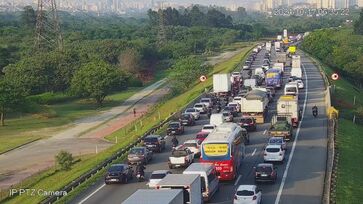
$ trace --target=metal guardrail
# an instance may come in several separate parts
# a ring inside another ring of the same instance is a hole
[[[185,108],[198,101],[201,97],[205,96],[205,92],[199,95],[184,106],[180,108],[180,110],[171,114],[169,117],[162,121],[157,125],[149,130],[135,141],[130,144],[126,147],[117,152],[113,155],[98,165],[93,169],[78,178],[67,185],[61,189],[60,190],[68,193],[70,192],[75,188],[92,177],[110,164],[117,159],[121,157],[125,154],[132,148],[139,144],[142,140],[142,139],[151,134],[155,133],[159,130],[167,123],[176,116],[182,112]],[[61,194],[59,195],[53,195],[47,198],[40,202],[42,204],[50,204],[55,202],[64,196]],[[244,58],[250,53],[253,48],[251,48],[251,49],[247,51],[243,57]],[[206,89],[209,91],[213,88],[209,87]],[[237,69],[239,64],[234,68]]]

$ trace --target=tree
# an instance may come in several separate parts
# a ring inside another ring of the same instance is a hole
[[[121,78],[117,70],[105,62],[95,60],[83,65],[75,74],[72,79],[71,84],[71,92],[76,95],[84,97],[91,97],[95,99],[98,105],[102,105],[105,98],[111,91],[121,83]]]
[[[21,15],[22,23],[29,28],[34,28],[36,21],[36,15],[34,9],[33,10],[32,6],[25,6],[23,9],[23,11]]]
[[[363,35],[363,8],[360,13],[360,17],[359,17],[358,21],[355,22],[354,27],[354,32],[357,34]]]
[[[17,109],[19,106],[24,100],[24,93],[22,89],[18,87],[10,81],[3,79],[5,78],[0,78],[0,125],[3,126],[5,125],[5,116],[6,112],[12,109]]]
[[[122,52],[119,57],[119,65],[123,71],[124,70],[125,70],[133,74],[138,74],[141,68],[140,62],[141,60],[141,56],[139,52],[135,49],[131,48],[127,48],[126,50],[122,51]]]
[[[55,158],[58,164],[60,165],[62,171],[63,170],[70,170],[74,159],[72,154],[66,151],[62,150],[55,156]]]

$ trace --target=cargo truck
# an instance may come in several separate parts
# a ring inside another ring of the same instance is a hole
[[[266,77],[265,80],[266,86],[270,86],[276,88],[281,88],[282,84],[282,80],[281,71],[280,69],[271,68],[273,69],[269,69],[266,73]]]
[[[161,190],[166,189],[179,189],[183,190],[183,193],[184,203],[193,204],[199,204],[203,203],[201,180],[201,179],[200,175],[196,174],[167,174],[156,186],[156,188]]]
[[[275,43],[274,41],[274,47],[276,52],[280,52],[281,50],[281,42],[280,41],[276,41]]]
[[[230,74],[226,73],[227,74],[214,74],[213,77],[213,92],[219,96],[226,96],[230,94],[231,88],[232,87],[231,85]]]
[[[292,68],[301,68],[301,60],[299,55],[293,55],[292,58]]]
[[[270,52],[271,50],[271,45],[272,47],[271,42],[266,42],[266,50]]]
[[[268,131],[268,135],[272,137],[283,137],[285,141],[290,141],[292,137],[293,129],[291,124],[291,120],[289,116],[282,116],[274,115],[272,118],[270,127],[269,127]]]
[[[292,76],[294,76],[298,78],[302,78],[302,69],[300,68],[292,68],[290,74]]]
[[[248,92],[242,100],[241,112],[246,115],[252,116],[256,121],[256,123],[264,123],[266,114],[267,112],[267,108],[269,101],[269,97],[268,99],[267,93],[260,90],[253,90],[249,92]]]
[[[165,189],[161,190],[153,189],[139,189],[124,201],[123,200],[122,204],[140,204],[144,203],[151,204],[184,204],[183,190],[181,189]]]
[[[297,97],[292,95],[282,95],[277,102],[277,115],[282,116],[289,116],[291,120],[291,123],[293,127],[297,127],[301,119],[302,110],[299,105]]]

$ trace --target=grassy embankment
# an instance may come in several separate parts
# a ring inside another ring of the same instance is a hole
[[[77,163],[68,171],[55,171],[55,168],[45,171],[38,175],[28,179],[22,183],[22,188],[28,188],[52,190],[56,190],[61,188],[96,166],[100,162],[109,157],[115,152],[126,146],[152,127],[159,123],[163,119],[168,117],[171,113],[179,110],[192,100],[202,93],[205,87],[212,85],[212,74],[220,72],[228,72],[236,68],[239,62],[243,60],[247,53],[251,48],[253,44],[251,43],[246,43],[240,46],[246,47],[240,53],[230,59],[215,66],[207,81],[202,84],[198,82],[195,87],[188,91],[178,96],[163,101],[163,102],[152,108],[152,110],[141,119],[119,130],[106,138],[114,142],[117,136],[119,142],[112,147],[102,152],[95,156],[83,156],[81,161]],[[37,203],[45,197],[37,196],[32,196],[32,197],[24,195],[15,197],[6,201],[9,203]],[[58,202],[60,203],[65,203],[78,193],[80,192],[102,175],[102,170],[99,174],[88,181],[75,190],[68,196]],[[135,125],[137,129],[135,132]]]
[[[77,99],[69,100],[65,102],[57,103],[50,105],[41,105],[33,104],[35,110],[33,114],[29,114],[14,116],[5,121],[6,126],[0,128],[0,153],[8,150],[23,144],[29,142],[42,138],[48,137],[60,130],[68,127],[67,125],[76,120],[85,117],[98,114],[101,111],[109,109],[120,104],[142,88],[129,88],[128,90],[113,94],[107,97],[103,107],[98,107],[93,100]]]
[[[336,200],[337,204],[343,204],[347,203],[356,204],[360,203],[363,199],[363,175],[361,172],[363,165],[363,150],[362,146],[363,142],[363,126],[355,124],[349,119],[353,117],[354,111],[358,107],[363,107],[363,93],[359,92],[359,89],[342,77],[338,81],[332,82],[336,87],[336,91],[332,96],[334,107],[340,111],[340,117],[338,123],[338,132],[336,140],[336,144],[338,148],[339,155],[337,184],[336,191]],[[330,76],[334,71],[325,66],[322,66],[326,74]],[[356,96],[356,105],[353,104],[354,96]]]

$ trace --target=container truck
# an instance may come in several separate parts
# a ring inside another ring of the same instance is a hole
[[[203,203],[201,180],[201,179],[200,175],[194,174],[168,174],[157,184],[156,188],[161,190],[166,189],[179,189],[183,190],[184,203],[193,204],[199,204]]]
[[[276,41],[275,43],[274,41],[274,47],[276,52],[280,52],[281,50],[281,42],[280,41]]]
[[[152,204],[185,204],[184,200],[183,191],[182,189],[165,189],[161,190],[153,189],[139,189],[124,201],[123,200],[122,204],[139,204],[143,203]]]
[[[293,127],[297,127],[299,122],[300,122],[302,111],[302,110],[299,106],[297,97],[296,96],[288,95],[282,95],[277,102],[277,115],[282,116],[289,116],[291,120],[291,123]]]
[[[272,68],[273,69],[269,69],[266,73],[266,77],[265,80],[266,86],[271,86],[275,88],[281,88],[283,79],[282,81],[281,71],[280,69],[276,69]]]
[[[290,74],[292,76],[294,76],[298,78],[302,78],[302,69],[300,68],[292,68]]]
[[[230,94],[231,89],[231,85],[230,74],[226,73],[227,74],[214,74],[213,77],[213,92],[218,95],[221,96],[225,96]]]
[[[246,95],[242,100],[241,112],[247,115],[249,115],[256,119],[256,123],[264,123],[266,114],[267,112],[267,108],[269,101],[269,99],[266,92],[259,90],[251,90],[251,91],[246,94]]]
[[[292,58],[292,68],[301,68],[301,59],[299,55],[293,55]]]

